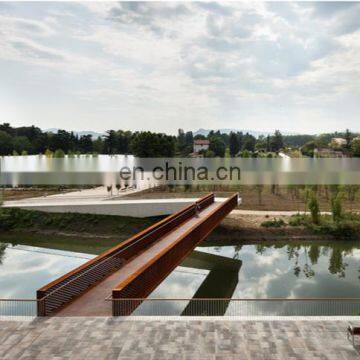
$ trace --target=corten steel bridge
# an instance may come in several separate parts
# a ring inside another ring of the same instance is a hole
[[[187,257],[200,242],[204,240],[231,210],[235,208],[239,197],[235,194],[223,202],[215,202],[214,194],[210,194],[176,213],[167,217],[116,246],[106,251],[77,268],[44,286],[37,291],[37,311],[39,316],[90,316],[129,315],[141,304],[142,300],[135,302],[130,306],[123,307],[118,299],[135,298],[144,299]]]

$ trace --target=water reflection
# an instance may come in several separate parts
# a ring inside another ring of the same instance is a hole
[[[0,264],[1,266],[3,259],[4,254],[5,256],[5,252],[7,245],[8,244],[0,243]]]
[[[272,242],[265,241],[254,244],[243,242],[233,238],[223,239],[215,235],[204,242],[148,296],[155,298],[311,298],[358,297],[360,288],[359,274],[360,246],[359,242],[342,241],[312,242]],[[18,245],[0,244],[0,297],[33,297],[37,288],[86,261],[89,255],[84,256],[78,253],[97,254],[116,244],[118,239],[89,239],[46,237],[34,236],[30,238],[22,237],[12,241],[4,240]],[[32,249],[25,251],[24,245],[31,245]],[[188,312],[186,306],[179,311]],[[227,310],[219,309],[220,314]]]
[[[216,247],[206,247],[206,241],[200,250],[242,260],[243,264],[239,273],[239,281],[233,296],[240,298],[269,298],[273,297],[290,298],[319,297],[358,297],[360,288],[359,277],[360,243],[356,242],[349,242],[334,241],[323,243],[273,243],[265,242],[252,245],[248,244]]]
[[[93,255],[75,254],[77,253],[28,246],[0,243],[0,298],[10,299],[13,298],[35,298],[35,293],[38,288],[87,261]]]
[[[311,278],[315,276],[314,265],[317,265],[319,260],[320,256],[324,256],[330,259],[328,269],[330,274],[335,274],[341,278],[345,278],[348,265],[344,260],[344,257],[349,256],[351,257],[353,249],[347,249],[348,245],[344,248],[344,244],[340,243],[338,244],[332,244],[332,246],[308,245],[286,245],[286,252],[288,256],[288,260],[293,262],[293,268],[294,274],[297,278],[302,274],[307,278]],[[265,254],[267,249],[271,248],[273,246],[257,245],[256,248],[257,253],[261,255]]]

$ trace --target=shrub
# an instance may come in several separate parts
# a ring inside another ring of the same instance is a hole
[[[65,154],[63,150],[61,149],[57,149],[54,154],[53,157],[56,158],[64,158],[65,156]]]
[[[49,158],[53,157],[53,152],[51,150],[47,149],[46,150],[44,154],[45,156]]]
[[[284,226],[287,224],[281,219],[274,219],[272,220],[268,220],[261,223],[261,226],[264,227],[268,228],[272,227],[279,228]]]
[[[292,226],[296,227],[297,226],[305,226],[307,225],[309,221],[307,216],[306,215],[296,214],[297,215],[292,215],[289,221],[289,225]]]

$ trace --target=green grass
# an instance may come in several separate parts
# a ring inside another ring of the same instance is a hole
[[[107,215],[69,213],[50,213],[12,208],[0,208],[0,231],[24,230],[36,232],[38,230],[50,230],[74,232],[80,232],[96,234],[103,234],[126,235],[135,233],[151,225],[159,219],[157,218],[136,218]]]
[[[261,226],[267,228],[278,228],[286,226],[286,224],[283,219],[278,219],[274,218],[273,220],[268,220],[261,223]]]
[[[360,214],[352,213],[345,213],[338,221],[334,221],[332,215],[322,215],[320,218],[319,224],[315,224],[311,221],[311,217],[308,215],[302,215],[300,214],[294,215],[290,218],[289,223],[290,226],[303,226],[309,229],[316,234],[327,235],[331,235],[338,238],[345,239],[360,239]]]

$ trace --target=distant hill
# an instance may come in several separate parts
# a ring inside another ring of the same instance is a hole
[[[93,139],[97,139],[100,135],[100,137],[106,134],[102,133],[100,133],[92,131],[73,131],[74,134],[79,136],[79,137],[83,135],[91,135]],[[44,132],[46,132],[57,133],[59,129],[57,128],[48,128],[50,129],[45,129]]]
[[[220,131],[220,133],[224,133],[228,134],[231,132],[239,132],[248,133],[256,137],[256,138],[260,136],[261,135],[266,136],[274,134],[272,133],[274,132],[259,131],[244,129],[237,129],[225,128],[221,128],[223,129],[218,129],[213,131]],[[199,129],[193,133],[195,137],[197,135],[202,135],[207,136],[211,130],[212,129],[205,129],[201,128]],[[285,132],[280,132],[284,135],[295,135],[295,133]]]

